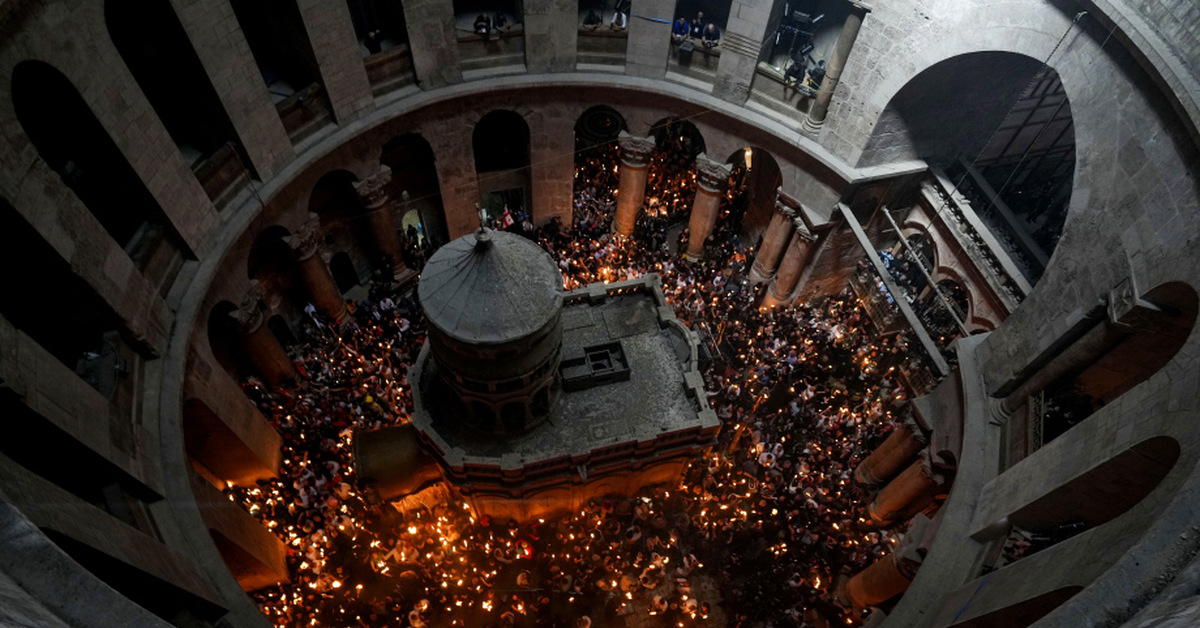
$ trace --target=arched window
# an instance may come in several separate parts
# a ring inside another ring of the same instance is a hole
[[[105,19],[110,36],[119,53],[158,116],[211,199],[217,201],[231,184],[249,174],[250,163],[221,102],[169,1],[105,0]]]
[[[509,210],[511,218],[519,222],[518,213],[528,211],[528,191],[531,187],[530,172],[530,133],[528,125],[520,114],[505,110],[495,110],[482,117],[473,130],[472,143],[482,205],[489,219],[497,223],[502,220],[505,207]]]
[[[45,163],[59,175],[109,234],[126,252],[138,267],[145,272],[154,260],[166,265],[162,253],[177,254],[179,249],[167,241],[174,236],[162,209],[70,81],[56,69],[39,61],[23,61],[14,68],[12,79],[13,102],[18,121]]]
[[[404,239],[409,246],[413,245],[412,236],[416,235],[420,246],[427,237],[438,243],[443,243],[449,240],[444,209],[440,192],[440,185],[435,163],[436,156],[428,142],[420,134],[408,133],[391,138],[382,148],[380,162],[392,170],[392,179],[389,185],[389,194],[391,199],[402,202],[407,209],[403,221]],[[410,220],[409,214],[416,211],[415,220]]]

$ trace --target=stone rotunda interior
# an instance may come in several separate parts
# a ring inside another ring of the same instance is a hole
[[[1139,627],[1200,625],[1200,346],[1195,338],[1200,264],[1191,253],[1200,226],[1200,6],[1190,0],[634,0],[630,3],[473,0],[0,0],[0,256],[7,270],[0,324],[0,626],[240,627],[337,626]],[[480,329],[523,329],[522,310],[549,316],[525,336],[480,333],[477,346],[442,344],[444,395],[424,396],[419,381],[430,321],[469,320]],[[507,241],[503,278],[454,281],[435,265],[480,231]],[[426,409],[472,443],[468,455],[452,455],[421,426]],[[424,304],[421,275],[430,259],[443,296]],[[487,316],[508,299],[507,320]]]

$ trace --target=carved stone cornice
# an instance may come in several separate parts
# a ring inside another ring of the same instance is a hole
[[[620,152],[621,165],[633,168],[642,168],[648,165],[656,145],[653,138],[634,136],[622,130],[618,137]]]
[[[230,316],[234,319],[239,332],[243,334],[251,333],[260,327],[264,319],[264,307],[262,302],[264,294],[261,284],[259,280],[251,280],[248,288],[239,303],[238,308],[230,312]]]
[[[724,191],[732,170],[731,166],[711,160],[705,153],[700,153],[695,160],[697,183],[701,189],[712,194],[718,194]]]
[[[389,199],[386,187],[392,179],[392,171],[387,165],[381,165],[377,173],[360,182],[354,182],[353,186],[365,208],[370,209],[377,209],[386,204]]]
[[[285,238],[291,250],[294,257],[297,261],[302,261],[311,257],[318,252],[320,245],[320,224],[319,217],[314,213],[310,213],[308,219],[298,227],[294,234]]]
[[[816,241],[816,237],[808,226],[807,222],[804,217],[802,208],[797,200],[781,191],[777,191],[776,204],[776,211],[789,218],[795,228],[796,235],[808,242]]]

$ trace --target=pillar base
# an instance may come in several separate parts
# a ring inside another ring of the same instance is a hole
[[[751,270],[748,276],[751,285],[756,285],[762,283],[768,283],[774,278],[776,273],[773,272],[769,274],[764,273],[758,268],[752,266]]]
[[[825,120],[816,120],[806,115],[801,127],[801,132],[806,135],[815,138],[818,136],[825,123]]]
[[[681,255],[681,259],[688,261],[695,262],[701,262],[704,260],[704,256],[703,251],[697,253],[693,253],[686,251]]]
[[[782,298],[776,297],[772,291],[768,290],[764,296],[762,302],[760,303],[759,310],[763,311],[775,308],[779,306],[786,305],[791,302],[792,298]]]

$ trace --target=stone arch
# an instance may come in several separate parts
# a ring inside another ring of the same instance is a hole
[[[330,271],[334,278],[340,292],[344,295],[355,287],[360,285],[361,281],[357,271],[347,252],[342,251],[333,255],[330,261]]]
[[[706,151],[705,138],[699,129],[690,121],[673,116],[669,116],[654,123],[651,127],[649,135],[655,138],[656,146],[660,151],[674,151],[681,155],[682,159],[694,160],[695,156]]]
[[[294,303],[304,303],[306,298],[302,284],[295,279],[295,261],[287,241],[292,234],[287,228],[279,225],[273,225],[264,229],[255,237],[247,254],[247,279],[258,280],[262,288],[264,299],[272,310],[277,309],[284,300]]]
[[[439,178],[435,164],[436,156],[428,141],[420,133],[409,132],[392,137],[381,148],[380,164],[392,169],[392,179],[389,185],[389,195],[393,202],[402,203],[401,217],[412,211],[416,211],[418,216],[417,227],[420,243],[408,242],[409,246],[424,245],[424,237],[437,242],[447,242],[449,237]],[[411,224],[402,219],[394,224]],[[405,237],[406,242],[411,238]]]
[[[239,334],[234,316],[238,309],[236,305],[228,301],[220,301],[210,309],[207,321],[207,337],[210,350],[220,366],[232,377],[236,380],[246,373],[252,372],[253,366],[240,350],[238,344],[238,338]]]
[[[615,143],[620,131],[628,131],[628,126],[623,116],[615,109],[607,105],[595,105],[584,111],[577,119],[574,127],[575,137],[575,146],[577,153],[589,151],[598,147]]]
[[[494,221],[500,220],[506,206],[515,220],[517,211],[529,211],[532,186],[530,164],[531,160],[530,127],[525,118],[515,111],[499,109],[488,112],[475,124],[472,134],[472,146],[482,208],[487,212],[488,218]]]
[[[29,140],[47,165],[56,172],[119,246],[123,248],[136,265],[144,270],[168,248],[175,248],[176,237],[164,212],[146,186],[69,79],[55,67],[39,61],[23,61],[15,66],[12,75],[12,98],[17,119]]]
[[[115,47],[157,115],[210,198],[216,201],[230,184],[246,175],[252,167],[220,99],[192,46],[169,1],[140,2],[133,0],[106,0],[104,4],[105,24]]]
[[[741,210],[739,234],[744,242],[753,244],[764,234],[775,210],[778,191],[782,182],[782,175],[778,162],[772,154],[760,146],[749,145],[734,151],[724,162],[733,165],[734,182],[744,187],[741,193],[744,208],[738,208],[737,203],[738,199],[734,199],[733,213]],[[737,190],[730,190],[736,194]]]

